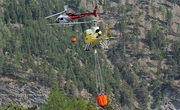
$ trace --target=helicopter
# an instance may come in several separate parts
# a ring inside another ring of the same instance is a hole
[[[100,44],[102,48],[106,50],[107,48],[108,50],[108,46],[107,41],[111,38],[116,38],[114,37],[108,37],[108,24],[106,24],[106,34],[104,35],[102,35],[102,33],[98,26],[97,25],[98,21],[99,22],[103,20],[92,20],[94,21],[90,21],[94,23],[94,26],[93,26],[89,29],[86,30],[84,34],[84,39],[85,43],[86,43],[83,47],[85,51],[89,51],[89,48],[92,44],[93,49],[94,48],[98,47],[96,46]]]
[[[59,15],[57,18],[56,17],[55,23],[49,24],[47,25],[59,25],[61,27],[66,25],[73,26],[73,24],[90,23],[88,22],[74,22],[75,19],[88,16],[91,15],[95,15],[93,16],[97,17],[97,12],[96,14],[97,6],[95,6],[95,8],[93,12],[94,13],[89,13],[77,15],[72,13],[66,13],[67,11],[68,5],[65,5],[64,7],[64,11],[58,13],[45,17],[45,19],[58,15]],[[58,14],[62,14],[60,15]]]

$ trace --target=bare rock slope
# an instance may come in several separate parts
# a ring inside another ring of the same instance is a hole
[[[36,105],[40,106],[45,100],[45,97],[48,97],[49,93],[50,92],[48,88],[47,89],[36,85],[35,83],[30,83],[28,82],[24,84],[17,81],[7,80],[5,82],[5,80],[1,78],[0,81],[0,104],[3,108],[5,105],[5,103],[14,102],[21,105],[25,107],[27,107],[31,106]]]

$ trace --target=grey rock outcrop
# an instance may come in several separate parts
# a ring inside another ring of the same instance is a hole
[[[162,101],[159,107],[155,109],[160,110],[180,110],[180,92],[179,94],[176,90],[176,92],[172,90],[166,89],[164,92]]]
[[[7,103],[12,102],[17,103],[23,106],[24,107],[29,107],[35,105],[41,106],[44,101],[45,101],[45,97],[49,97],[48,96],[50,92],[48,87],[47,89],[45,88],[40,86],[33,83],[24,83],[26,84],[19,83],[16,81],[1,81],[0,79],[0,106],[4,107],[6,102]]]

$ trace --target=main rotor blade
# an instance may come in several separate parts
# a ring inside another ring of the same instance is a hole
[[[67,12],[65,10],[63,11],[58,13],[45,17],[45,19],[58,15],[62,13],[63,13]]]
[[[68,25],[79,24],[88,23],[92,23],[90,22],[70,22],[68,23],[58,23],[46,24],[49,25]]]
[[[99,37],[99,38],[104,39],[106,39],[107,41],[108,38],[100,36]]]
[[[64,11],[58,13],[45,17],[45,19],[58,15],[62,13],[68,12],[67,11],[68,5],[65,5],[64,7]]]
[[[50,24],[46,24],[49,25],[59,25],[59,22],[58,24],[56,23],[52,23]]]
[[[88,21],[86,22],[75,22],[63,23],[59,23],[62,24],[79,24],[88,23],[92,23]]]

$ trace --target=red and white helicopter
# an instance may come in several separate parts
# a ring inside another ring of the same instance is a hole
[[[64,11],[58,13],[45,17],[45,19],[52,17],[57,15],[59,15],[57,18],[55,21],[55,23],[49,24],[47,25],[57,25],[65,27],[63,26],[67,25],[72,26],[74,24],[89,23],[91,23],[89,21],[85,22],[74,22],[74,18],[75,19],[88,16],[91,15],[95,15],[93,16],[97,17],[96,13],[97,7],[96,5],[95,8],[93,12],[94,13],[89,13],[77,15],[72,13],[67,13],[66,14],[68,5],[65,5],[64,7]],[[63,14],[61,15],[58,14]]]

